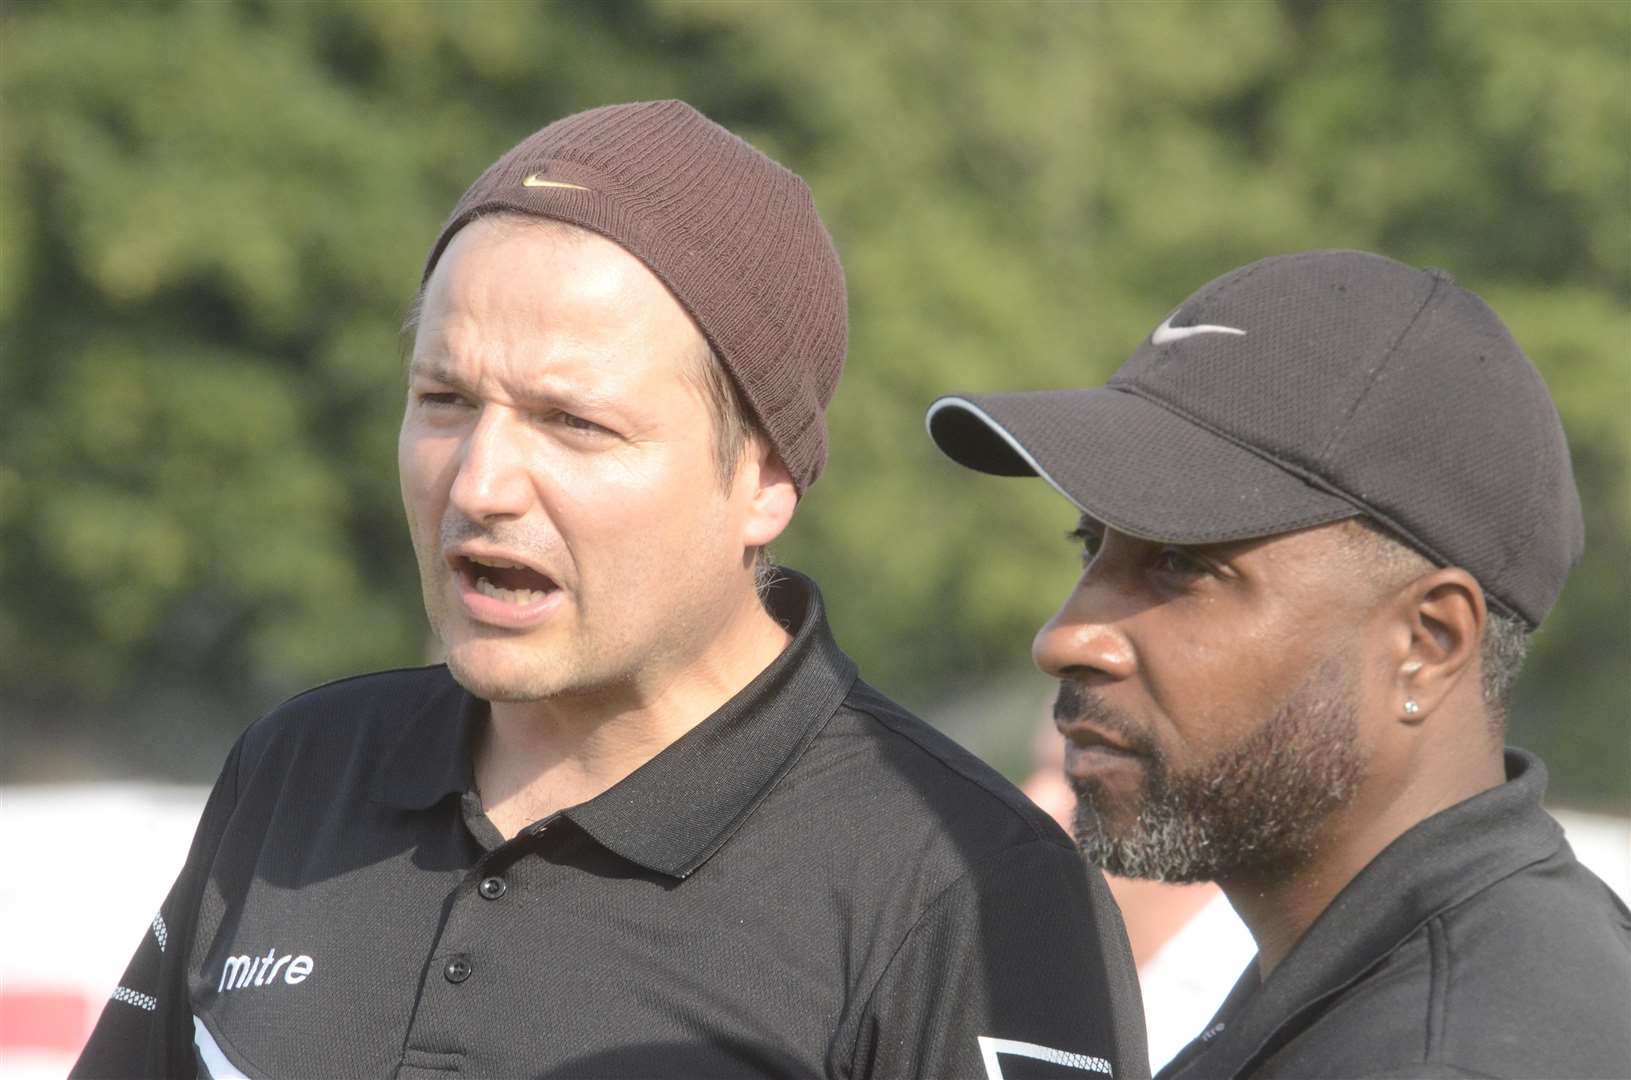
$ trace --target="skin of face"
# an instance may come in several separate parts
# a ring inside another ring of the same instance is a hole
[[[1034,641],[1033,656],[1042,670],[1063,681],[1056,721],[1066,738],[1065,768],[1074,785],[1091,799],[1096,828],[1111,836],[1137,836],[1154,774],[1160,787],[1171,778],[1200,835],[1212,828],[1212,843],[1177,841],[1174,848],[1204,855],[1212,845],[1260,864],[1224,867],[1190,859],[1201,871],[1155,871],[1182,880],[1226,877],[1230,871],[1270,870],[1319,842],[1319,826],[1354,790],[1374,747],[1375,731],[1362,723],[1386,681],[1387,651],[1367,646],[1366,626],[1381,616],[1375,597],[1359,586],[1332,525],[1264,539],[1202,546],[1173,545],[1139,539],[1114,530],[1077,532],[1089,549],[1077,587]],[[1255,803],[1276,828],[1251,836]],[[1285,741],[1329,759],[1305,762],[1308,753],[1273,754]]]
[[[719,482],[708,410],[687,370],[705,346],[698,328],[664,285],[629,252],[599,236],[486,217],[460,230],[426,284],[399,440],[400,484],[429,618],[460,684],[490,702],[589,700],[639,703],[661,698],[742,622],[760,612],[752,585],[751,548],[767,543],[785,526],[795,499],[791,484],[763,474],[763,458],[746,462],[728,491]],[[478,584],[483,575],[492,583],[531,587],[488,596]]]

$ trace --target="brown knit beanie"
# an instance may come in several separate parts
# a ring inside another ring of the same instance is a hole
[[[847,304],[842,268],[807,187],[800,178],[683,102],[670,100],[606,106],[566,117],[534,133],[498,160],[464,193],[430,251],[422,279],[426,281],[456,231],[485,212],[508,211],[562,221],[599,233],[621,245],[655,273],[689,312],[738,385],[801,493],[817,478],[826,461],[825,411],[839,379],[847,344]]]

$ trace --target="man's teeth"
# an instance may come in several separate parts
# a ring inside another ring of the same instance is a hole
[[[543,591],[528,589],[509,589],[495,585],[486,577],[476,576],[475,587],[478,592],[509,604],[523,605],[536,601],[545,595]]]

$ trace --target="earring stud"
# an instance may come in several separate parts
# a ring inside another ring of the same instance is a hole
[[[1412,717],[1417,716],[1420,712],[1420,707],[1414,698],[1407,698],[1404,703],[1403,710],[1406,715]]]

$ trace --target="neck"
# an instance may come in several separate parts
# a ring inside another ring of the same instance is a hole
[[[629,775],[704,720],[762,672],[786,646],[790,637],[753,597],[701,653],[692,653],[682,666],[631,683],[587,694],[523,702],[492,702],[489,719],[474,748],[476,782],[488,817],[506,839],[531,823],[596,797]]]
[[[1392,842],[1426,818],[1506,781],[1500,747],[1486,753],[1470,752],[1464,740],[1454,755],[1417,753],[1399,762],[1372,761],[1371,772],[1356,798],[1324,822],[1307,854],[1293,863],[1264,871],[1239,874],[1218,883],[1257,943],[1259,976],[1265,981],[1335,898],[1363,870]]]

